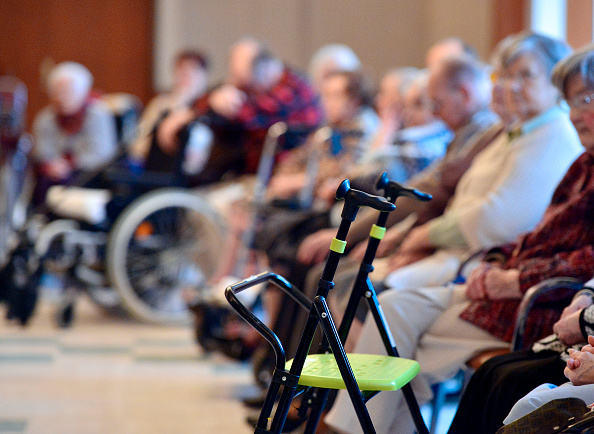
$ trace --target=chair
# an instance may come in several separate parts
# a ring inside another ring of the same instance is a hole
[[[313,303],[286,280],[274,273],[265,273],[246,279],[226,288],[225,295],[231,306],[271,344],[275,351],[276,365],[266,399],[255,429],[257,434],[282,432],[291,401],[299,394],[304,394],[300,414],[305,420],[307,411],[311,409],[304,433],[314,433],[324,406],[329,389],[347,389],[364,432],[373,434],[375,430],[365,406],[366,401],[381,391],[402,389],[419,433],[428,433],[409,383],[420,370],[417,361],[399,358],[368,275],[373,268],[371,264],[380,241],[383,236],[388,213],[396,207],[392,204],[400,194],[422,200],[429,200],[428,196],[389,182],[384,175],[378,183],[378,188],[383,188],[389,200],[351,189],[347,180],[342,182],[337,192],[337,199],[345,199],[341,224],[332,245]],[[310,313],[295,358],[287,363],[283,346],[278,337],[238,300],[235,294],[245,289],[264,282],[272,283],[284,291]],[[326,302],[326,297],[334,285],[333,279],[340,256],[344,252],[348,230],[360,206],[369,206],[380,211],[377,224],[372,228],[366,254],[344,318],[338,332]],[[367,299],[390,356],[345,354],[343,344],[355,313],[354,308],[362,296]],[[328,347],[325,354],[308,355],[317,324],[321,324]],[[274,417],[270,418],[275,400],[280,391],[280,398]]]
[[[525,347],[524,339],[526,323],[529,312],[536,302],[538,298],[554,290],[565,289],[576,292],[582,288],[583,282],[575,278],[563,277],[558,277],[545,280],[531,287],[524,295],[521,303],[518,309],[518,314],[516,319],[512,341],[508,348],[499,348],[482,351],[466,362],[466,367],[463,371],[463,378],[462,387],[457,392],[461,394],[465,386],[474,372],[484,363],[490,359],[497,356],[522,349]],[[435,394],[432,404],[432,417],[430,425],[430,432],[434,433],[437,426],[439,414],[445,401],[445,397],[448,391],[446,384],[442,382],[436,386]],[[477,252],[469,257],[469,259],[474,259],[478,257],[481,252]],[[460,270],[465,266],[467,261],[465,261]],[[459,271],[458,276],[462,275]]]

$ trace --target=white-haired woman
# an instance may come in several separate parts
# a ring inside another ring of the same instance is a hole
[[[34,155],[37,165],[38,183],[35,198],[37,202],[42,201],[48,188],[52,185],[70,183],[74,175],[80,172],[94,170],[106,163],[114,157],[117,149],[115,124],[113,114],[100,100],[88,98],[94,78],[87,68],[76,62],[64,62],[55,66],[48,75],[47,88],[51,103],[39,112],[33,124],[33,131],[35,139]]]

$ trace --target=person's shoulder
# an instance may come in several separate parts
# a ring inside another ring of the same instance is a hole
[[[34,129],[48,126],[55,123],[55,113],[51,105],[48,105],[40,110],[36,115],[33,124]]]
[[[305,88],[314,92],[313,87],[309,79],[306,74],[299,70],[290,66],[285,65],[283,72],[283,77],[281,78],[281,82],[293,84],[291,85],[295,86],[299,86]]]
[[[92,114],[105,115],[113,115],[113,112],[107,104],[103,101],[99,99],[94,99],[89,102],[87,108],[88,113]]]
[[[53,118],[55,115],[54,108],[50,105],[48,105],[44,107],[36,114],[35,119],[35,121],[40,120],[44,120],[49,118]]]
[[[100,100],[94,100],[88,103],[85,122],[96,123],[102,124],[107,121],[111,120],[115,121],[115,114],[106,103]]]

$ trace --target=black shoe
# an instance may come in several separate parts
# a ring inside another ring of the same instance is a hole
[[[242,401],[243,405],[249,408],[258,409],[262,408],[264,404],[266,398],[266,394],[262,394],[254,397],[250,397],[242,399]]]

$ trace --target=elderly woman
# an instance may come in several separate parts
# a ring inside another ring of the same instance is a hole
[[[321,100],[325,115],[326,125],[332,129],[331,137],[322,143],[315,143],[316,136],[305,146],[294,151],[279,166],[269,185],[268,193],[271,198],[288,198],[300,192],[309,181],[305,166],[314,159],[319,163],[315,185],[318,198],[332,202],[336,187],[344,175],[360,161],[369,148],[372,140],[380,125],[379,119],[371,107],[371,87],[366,76],[357,72],[334,72],[329,74],[322,85]]]
[[[594,212],[594,106],[592,102],[594,91],[594,47],[590,46],[575,53],[563,61],[556,67],[553,77],[554,82],[563,93],[571,109],[570,117],[586,150],[571,167],[555,193],[552,204],[547,212],[550,220],[557,213],[558,232],[542,232],[551,240],[543,239],[543,258],[534,261],[532,267],[539,273],[534,275],[534,282],[555,275],[565,275],[588,279],[594,270],[594,230],[591,223]],[[555,331],[555,335],[547,337],[530,348],[494,358],[485,363],[475,374],[468,385],[451,428],[450,433],[489,433],[497,430],[515,402],[531,390],[543,383],[562,384],[565,380],[563,371],[571,346],[584,344],[588,335],[594,334],[594,291],[579,291],[570,306],[563,310],[560,320],[551,327],[551,322],[555,317],[541,323],[540,333]],[[532,394],[515,408],[508,422],[522,415],[537,402],[544,402],[546,394],[561,397],[566,388],[548,392],[541,390],[536,395]],[[562,236],[552,237],[557,233]]]
[[[130,152],[132,160],[139,163],[144,161],[148,154],[152,136],[156,126],[167,115],[180,110],[189,109],[206,91],[208,80],[208,61],[202,53],[190,50],[185,50],[176,55],[173,74],[173,86],[170,92],[158,95],[150,101],[143,113],[138,126],[138,137],[131,147]]]
[[[341,44],[328,44],[319,48],[311,57],[308,69],[309,76],[314,87],[320,92],[324,81],[331,73],[339,71],[350,72],[360,71],[361,67],[361,63],[355,52],[348,46]]]
[[[36,194],[36,201],[42,201],[49,186],[57,184],[68,184],[76,173],[97,169],[112,159],[117,151],[114,116],[102,102],[89,98],[93,77],[86,67],[74,62],[63,62],[52,69],[48,77],[48,88],[51,104],[38,114],[33,125],[33,129],[35,141],[34,156],[38,165],[38,182]]]
[[[453,204],[459,211],[449,216],[447,211],[436,223],[419,229],[410,237],[416,241],[403,244],[403,253],[418,251],[412,250],[417,243],[424,249],[458,242],[471,247],[492,245],[536,224],[547,206],[537,201],[533,212],[523,206],[534,194],[550,198],[552,189],[544,193],[541,188],[548,189],[552,178],[556,183],[580,150],[576,135],[563,111],[557,104],[559,96],[550,79],[554,63],[570,51],[566,45],[547,37],[530,33],[517,35],[515,40],[502,54],[500,77],[505,83],[504,92],[511,111],[523,122],[516,126],[512,135],[506,133],[475,158],[471,167],[458,184]],[[400,355],[420,361],[421,371],[411,384],[420,402],[431,398],[430,386],[448,378],[460,369],[473,354],[491,348],[506,347],[511,339],[514,318],[523,293],[536,282],[549,277],[570,273],[582,277],[584,270],[578,267],[571,269],[550,258],[554,252],[565,257],[592,240],[571,239],[555,236],[567,227],[566,221],[559,221],[556,205],[560,198],[555,198],[539,225],[515,244],[504,248],[505,256],[500,265],[482,263],[470,277],[466,285],[449,285],[440,287],[386,291],[380,295],[380,301]],[[378,433],[412,433],[412,422],[401,393],[383,393],[369,402],[368,407]],[[340,432],[360,432],[346,395],[340,392],[336,404],[325,421]],[[542,330],[553,323],[559,311],[554,306],[547,306],[529,315],[526,337],[533,341],[542,336]],[[373,321],[366,321],[356,347],[356,352],[385,354],[385,348]],[[469,192],[461,203],[455,203],[460,189]],[[477,194],[482,185],[488,187],[482,194]],[[468,182],[475,178],[477,185]],[[498,214],[497,222],[491,219]]]
[[[555,63],[570,52],[566,44],[533,34],[517,36],[500,54],[502,69],[499,79],[503,86],[503,96],[516,123],[511,125],[512,134],[503,133],[496,141],[475,158],[471,167],[461,180],[444,214],[413,230],[403,242],[401,247],[390,260],[390,269],[395,270],[386,277],[385,284],[391,288],[415,287],[445,283],[453,278],[458,267],[460,255],[469,250],[474,251],[509,242],[522,233],[531,230],[542,217],[555,187],[569,166],[581,151],[575,131],[571,126],[565,110],[558,105],[559,93],[550,80],[550,74]],[[426,278],[428,270],[433,271],[432,275],[442,281]],[[568,143],[561,147],[559,140]],[[542,180],[537,186],[534,179]],[[514,219],[508,218],[513,211]]]

